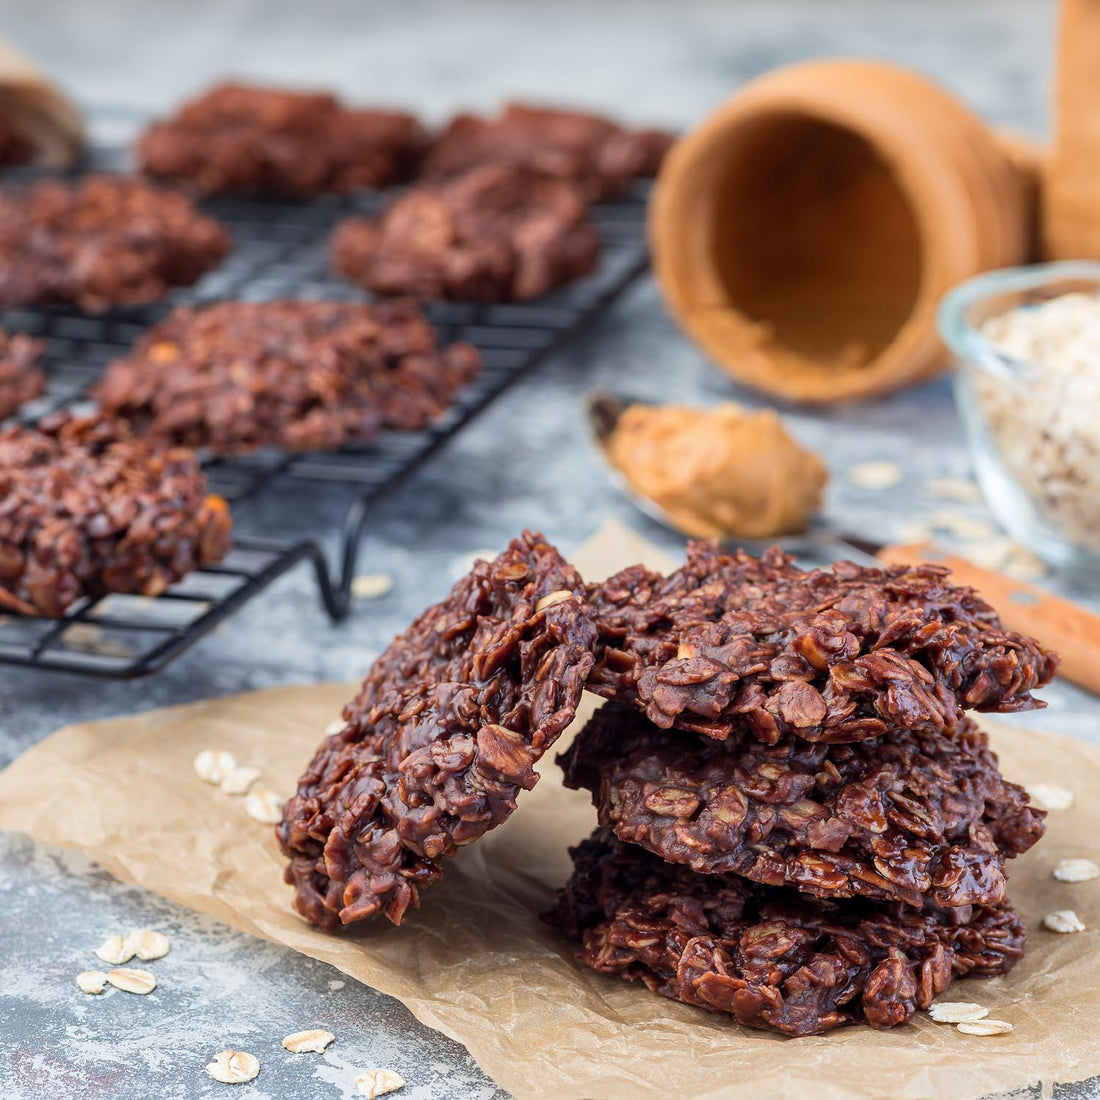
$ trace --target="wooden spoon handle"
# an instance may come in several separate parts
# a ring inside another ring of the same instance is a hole
[[[1068,600],[1052,594],[1036,586],[1007,577],[1000,573],[982,568],[965,559],[945,552],[929,544],[884,547],[878,554],[879,559],[890,564],[913,564],[927,560],[951,568],[954,582],[975,588],[996,610],[1008,628],[1032,635],[1057,652],[1062,658],[1060,673],[1074,683],[1100,695],[1100,618]]]

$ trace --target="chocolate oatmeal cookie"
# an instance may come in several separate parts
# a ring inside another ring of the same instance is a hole
[[[511,102],[495,119],[466,114],[457,115],[434,141],[422,167],[422,178],[434,180],[450,179],[473,168],[491,164],[517,167],[576,185],[587,202],[614,197],[626,189],[634,178],[655,176],[673,139],[672,135],[656,129],[628,130],[596,115]]]
[[[396,925],[418,901],[421,890],[442,875],[442,860],[511,816],[519,791],[531,789],[538,777],[532,768],[572,719],[592,662],[597,635],[581,578],[541,536],[527,532],[491,563],[479,561],[442,602],[429,609],[406,634],[396,639],[374,666],[359,697],[345,710],[346,728],[324,739],[288,804],[276,833],[289,862],[285,880],[296,888],[295,906],[310,922],[329,929],[383,912]]]
[[[42,357],[44,349],[43,343],[24,334],[10,334],[0,327],[0,420],[10,416],[24,404],[43,393],[46,387],[46,378],[38,365]]]
[[[195,568],[221,560],[229,548],[230,518],[224,501],[207,493],[206,479],[193,452],[182,449],[157,450],[130,436],[125,426],[102,417],[77,418],[60,413],[33,427],[14,425],[0,431],[0,607],[30,615],[57,617],[80,596],[96,597],[111,592],[156,595]]]
[[[229,83],[217,86],[182,107],[174,117],[153,124],[138,141],[137,154],[141,169],[149,175],[190,182],[204,193],[236,192],[277,197],[306,198],[327,192],[341,193],[403,182],[411,177],[427,145],[427,134],[414,116],[398,111],[346,109],[335,96],[321,92],[301,92]]]
[[[569,788],[591,790],[601,825],[611,826],[618,839],[640,845],[664,859],[702,873],[734,873],[767,885],[787,886],[822,897],[865,897],[901,901],[918,908],[929,902],[942,907],[997,904],[1005,897],[1004,859],[1026,851],[1043,835],[1043,812],[1030,808],[1025,790],[1002,779],[984,733],[966,718],[950,732],[903,731],[851,744],[814,743],[789,734],[770,746],[746,736],[720,742],[686,733],[661,731],[634,709],[611,703],[602,707],[559,760]]]
[[[338,274],[379,294],[489,302],[529,300],[594,269],[599,249],[597,234],[587,219],[586,205],[573,185],[502,165],[491,165],[436,186],[419,186],[403,194],[378,219],[352,218],[339,225],[333,240],[333,266]]]
[[[470,345],[458,343],[440,349],[431,325],[414,305],[398,302],[373,304],[283,300],[261,303],[226,301],[202,309],[180,308],[146,334],[127,357],[111,364],[94,391],[103,409],[128,421],[137,433],[158,443],[209,447],[219,453],[246,452],[268,444],[295,451],[329,449],[369,441],[381,427],[417,430],[447,410],[458,388],[478,374],[481,355]]]
[[[635,565],[592,587],[590,597],[597,610],[602,650],[588,689],[600,695],[637,706],[660,728],[675,726],[722,740],[735,729],[746,729],[767,744],[793,733],[807,740],[842,742],[878,737],[895,730],[936,730],[955,726],[964,710],[1011,712],[1042,706],[1029,693],[1053,679],[1058,658],[1033,638],[1005,629],[995,612],[972,589],[950,585],[947,570],[934,565],[865,568],[843,561],[828,570],[801,571],[775,547],[758,559],[741,551],[729,552],[710,542],[688,544],[686,564],[666,578]]]
[[[728,1014],[744,1025],[801,1037],[860,1020],[880,1029],[905,1023],[947,989],[954,977],[1006,974],[1022,954],[1026,930],[1010,905],[942,910],[863,900],[825,901],[731,876],[700,875],[598,832],[573,850],[575,871],[548,920],[581,945],[579,958],[596,971],[642,982],[654,992],[717,1013]]]
[[[223,258],[230,246],[229,236],[215,220],[199,214],[185,197],[127,177],[94,176],[73,187],[51,180],[40,181],[22,192],[0,193],[0,308],[71,302],[88,311],[101,311],[114,304],[150,302],[164,297],[172,286],[191,284]]]

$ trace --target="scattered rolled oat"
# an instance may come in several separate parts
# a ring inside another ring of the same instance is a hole
[[[992,538],[985,538],[972,542],[965,542],[960,550],[961,556],[981,568],[994,571],[999,571],[1003,569],[1009,558],[1011,552],[1012,540],[1006,536],[999,536]]]
[[[357,1091],[361,1094],[367,1096],[370,1100],[398,1090],[404,1087],[406,1083],[403,1077],[391,1069],[379,1069],[361,1075],[355,1078],[354,1084]]]
[[[107,973],[106,980],[116,988],[126,992],[142,995],[148,994],[156,988],[157,982],[153,974],[147,971],[134,968],[123,967],[113,969]]]
[[[342,718],[337,718],[328,724],[324,731],[325,736],[333,736],[341,732],[347,725],[346,721]]]
[[[976,1003],[968,1002],[942,1002],[931,1005],[928,1011],[931,1018],[938,1023],[954,1024],[981,1020],[988,1016],[988,1009]]]
[[[93,970],[82,972],[75,979],[78,986],[85,994],[100,994],[103,990],[108,976],[102,971]]]
[[[1051,784],[1038,783],[1027,787],[1027,791],[1031,802],[1040,808],[1049,811],[1065,810],[1072,806],[1074,799],[1073,792],[1063,787]]]
[[[256,788],[246,795],[244,803],[247,814],[255,820],[265,824],[278,824],[282,818],[282,800],[267,788]]]
[[[997,539],[999,535],[997,528],[989,521],[947,510],[940,510],[933,513],[928,519],[934,528],[941,529],[950,533],[961,540],[972,542],[980,542]]]
[[[933,538],[933,529],[926,523],[912,520],[899,523],[897,527],[897,541],[903,544],[929,543]]]
[[[134,655],[133,651],[108,637],[103,632],[101,628],[90,622],[77,622],[64,630],[63,639],[67,648],[90,654],[107,657],[128,658]]]
[[[120,965],[133,958],[135,951],[124,937],[116,934],[111,936],[98,947],[93,952],[100,960],[111,965]]]
[[[323,1053],[328,1044],[334,1041],[335,1036],[330,1032],[321,1028],[289,1034],[282,1041],[283,1047],[292,1053],[312,1052]]]
[[[1054,878],[1061,882],[1074,883],[1088,881],[1100,877],[1100,868],[1091,860],[1084,858],[1072,858],[1060,860],[1053,872]]]
[[[1004,570],[1009,576],[1025,580],[1042,578],[1048,574],[1050,570],[1046,563],[1034,552],[1014,540],[1010,540],[1010,545]]]
[[[194,769],[202,780],[213,785],[219,785],[224,777],[238,767],[235,757],[229,752],[214,750],[203,750],[194,758]]]
[[[923,488],[929,495],[962,503],[981,503],[984,497],[977,482],[969,478],[942,477],[930,479],[924,482]]]
[[[393,581],[391,575],[384,573],[374,573],[354,577],[351,583],[351,594],[354,599],[372,599],[379,598],[389,593],[393,587]]]
[[[875,491],[891,488],[899,484],[903,476],[900,466],[895,462],[887,460],[877,460],[856,464],[848,469],[847,476],[850,482],[858,488]]]
[[[1043,926],[1051,931],[1059,933],[1072,933],[1084,931],[1086,926],[1084,924],[1073,910],[1057,910],[1044,915],[1042,922]]]
[[[257,768],[239,765],[222,777],[220,784],[221,790],[230,795],[239,795],[246,794],[252,786],[261,776],[261,771]]]
[[[259,1074],[260,1064],[257,1058],[249,1053],[227,1049],[216,1054],[214,1060],[205,1067],[207,1073],[217,1081],[229,1084],[243,1083],[254,1079]]]
[[[956,1025],[958,1031],[969,1035],[988,1036],[1001,1034],[1009,1032],[1013,1029],[1013,1025],[1005,1021],[990,1019],[983,1019],[971,1021],[963,1021]]]
[[[131,933],[126,939],[126,947],[131,953],[130,957],[136,956],[143,961],[152,961],[163,957],[168,954],[170,947],[168,939],[162,933],[147,929],[143,929]]]

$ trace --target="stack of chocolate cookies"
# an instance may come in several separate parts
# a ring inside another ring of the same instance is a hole
[[[666,996],[790,1035],[806,1035],[860,1019],[880,1028],[905,1022],[961,975],[1002,975],[1023,952],[1024,928],[1005,896],[1005,861],[1036,843],[1044,824],[1023,789],[1002,779],[984,736],[965,709],[1009,711],[1038,706],[1030,692],[1053,677],[1058,660],[1035,640],[1004,629],[992,609],[936,566],[802,571],[776,549],[758,559],[708,543],[689,544],[685,567],[665,577],[635,566],[590,586],[544,537],[527,531],[492,562],[482,561],[386,648],[308,765],[277,829],[299,913],[328,930],[381,915],[400,925],[457,850],[505,821],[538,778],[535,766],[573,720],[584,687],[609,699],[561,758],[567,785],[592,791],[600,828],[573,851],[574,873],[547,919],[580,945],[579,958],[597,971],[638,980]]]
[[[1029,849],[1043,833],[1042,812],[1029,807],[1025,790],[1002,779],[984,734],[964,711],[1013,711],[1038,706],[1030,691],[1052,679],[1057,661],[1038,642],[1004,629],[993,611],[969,589],[953,587],[938,567],[867,569],[843,562],[830,571],[802,571],[775,549],[759,559],[696,542],[683,568],[665,577],[635,566],[588,590],[599,634],[598,660],[587,687],[609,699],[560,758],[568,786],[591,791],[600,828],[573,852],[575,871],[549,919],[580,944],[579,958],[597,971],[638,980],[666,996],[790,1035],[807,1035],[859,1020],[881,1028],[906,1022],[959,976],[1004,974],[1022,953],[1025,929],[1005,895],[1006,860]]]

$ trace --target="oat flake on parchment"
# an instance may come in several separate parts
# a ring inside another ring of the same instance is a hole
[[[988,1016],[988,1010],[979,1004],[971,1002],[940,1002],[930,1006],[928,1012],[933,1021],[939,1023],[956,1024],[962,1022],[972,1022],[980,1020]]]
[[[1064,787],[1051,784],[1038,783],[1026,786],[1027,792],[1032,803],[1043,810],[1050,811],[1059,811],[1068,809],[1073,805],[1074,799],[1073,792]]]
[[[1086,927],[1074,910],[1056,910],[1045,915],[1042,921],[1043,927],[1051,931],[1062,934],[1070,934],[1085,931]]]
[[[1092,880],[1100,876],[1100,869],[1095,862],[1086,858],[1070,858],[1060,860],[1053,871],[1053,877],[1059,881],[1069,883],[1078,883]]]
[[[973,1020],[957,1023],[956,1028],[961,1033],[978,1036],[990,1036],[1008,1033],[1013,1030],[1013,1025],[1005,1021],[990,1019]]]

